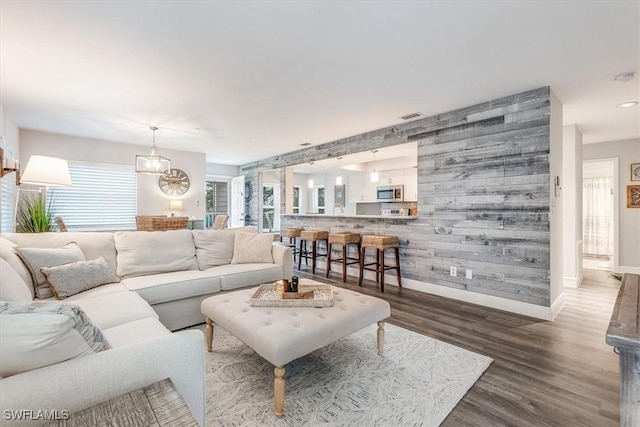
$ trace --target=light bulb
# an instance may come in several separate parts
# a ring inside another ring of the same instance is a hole
[[[371,176],[370,178],[371,182],[378,182],[379,178],[379,174],[375,169],[371,172]]]

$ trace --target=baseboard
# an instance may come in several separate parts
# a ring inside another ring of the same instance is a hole
[[[636,274],[640,275],[640,267],[623,266],[619,266],[619,267],[615,269],[615,272],[620,273],[625,273]]]
[[[583,281],[583,276],[581,275],[580,277],[574,278],[564,277],[563,280],[563,285],[566,287],[576,288],[580,287],[580,286]]]
[[[556,299],[552,304],[551,307],[551,320],[553,321],[557,315],[561,310],[564,306],[566,302],[566,295],[563,291]],[[582,276],[580,281],[581,283],[582,281]]]
[[[428,283],[409,279],[402,278],[403,289],[404,288],[467,302],[513,313],[548,321],[552,320],[560,310],[564,304],[564,294],[561,295],[551,307],[538,306],[538,305],[511,300],[504,298],[487,295]],[[398,286],[394,284],[389,284],[392,286]]]

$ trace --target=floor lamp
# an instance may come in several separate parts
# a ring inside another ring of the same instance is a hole
[[[72,183],[67,160],[54,157],[36,155],[32,155],[29,159],[23,173],[21,175],[16,194],[16,198],[14,210],[14,233],[16,230],[17,220],[17,212],[21,189],[20,184],[26,184],[39,186],[38,190],[22,190],[25,191],[36,191],[41,192],[44,187],[46,196],[46,188],[50,186],[72,186]]]

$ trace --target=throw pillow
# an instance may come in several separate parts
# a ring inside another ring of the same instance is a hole
[[[33,286],[24,282],[24,281],[8,262],[0,258],[0,301],[31,301],[33,298],[30,289],[33,290]]]
[[[88,317],[80,307],[65,303],[32,301],[33,302],[0,302],[0,378],[50,365],[74,358],[88,355],[108,349],[108,345],[100,329],[93,325]]]
[[[184,230],[162,231],[123,231],[114,233],[114,239],[117,252],[117,265],[116,274],[121,277],[129,277],[198,269],[194,242],[191,230]]]
[[[54,295],[41,271],[42,267],[50,267],[78,261],[84,261],[85,257],[79,246],[75,242],[71,242],[60,248],[22,248],[18,247],[14,248],[16,252],[24,262],[31,275],[35,291],[36,298],[48,298]]]
[[[95,287],[109,283],[117,282],[118,279],[102,256],[97,259],[88,261],[79,261],[52,267],[45,267],[40,270],[45,276],[48,283],[51,287],[54,294],[58,299],[63,299]]]
[[[274,233],[266,233],[262,234],[252,233],[237,232],[235,236],[233,258],[231,264],[254,263],[273,263],[272,249],[272,245],[274,241]]]
[[[233,256],[235,236],[236,232],[255,232],[254,227],[241,227],[233,229],[217,230],[193,230],[194,241],[196,248],[196,256],[199,269],[204,270],[216,266],[230,264]]]

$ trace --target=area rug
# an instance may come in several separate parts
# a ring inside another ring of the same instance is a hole
[[[386,323],[384,356],[377,355],[376,336],[377,326],[373,325],[286,365],[285,415],[279,419],[273,415],[273,366],[244,344],[220,327],[215,328],[213,352],[205,354],[207,378],[207,426],[246,426],[438,426],[491,363],[492,359]]]

